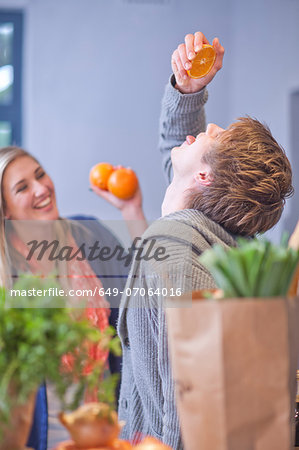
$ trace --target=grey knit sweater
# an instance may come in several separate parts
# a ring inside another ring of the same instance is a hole
[[[121,339],[123,352],[123,364],[119,410],[119,419],[126,421],[121,438],[135,440],[142,435],[153,435],[175,450],[183,449],[178,418],[175,404],[174,389],[168,352],[166,320],[163,306],[166,296],[174,294],[178,288],[182,293],[197,289],[215,287],[210,273],[198,261],[198,256],[206,249],[217,243],[227,246],[235,246],[235,240],[222,227],[206,218],[201,212],[193,210],[183,210],[164,217],[154,222],[142,236],[144,253],[151,247],[151,255],[159,248],[164,248],[166,259],[162,261],[152,259],[147,261],[134,259],[126,287],[132,289],[132,295],[124,295],[122,299],[118,328],[118,332]],[[184,141],[187,134],[195,135],[204,129],[205,124],[203,107],[206,97],[205,91],[192,95],[182,95],[169,84],[166,89],[162,105],[160,136],[160,149],[163,155],[164,169],[169,182],[171,175],[170,149]]]

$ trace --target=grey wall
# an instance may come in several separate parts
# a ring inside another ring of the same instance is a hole
[[[250,114],[267,123],[270,127],[274,136],[285,149],[292,163],[296,181],[299,172],[298,159],[294,157],[299,151],[299,146],[292,136],[291,123],[297,122],[297,128],[299,124],[299,116],[291,118],[291,102],[292,94],[299,87],[299,53],[298,49],[299,35],[299,0],[254,0],[250,2],[242,1],[234,1],[232,20],[232,64],[230,68],[231,92],[232,97],[230,115],[230,120],[234,120],[238,115]],[[291,231],[299,217],[299,197],[298,193],[289,201],[281,220],[269,236],[277,239],[283,229]],[[299,187],[295,182],[295,187]]]
[[[143,191],[145,211],[150,220],[158,217],[165,187],[157,146],[157,132],[160,102],[164,87],[170,73],[170,54],[187,33],[201,29],[210,40],[217,35],[226,48],[224,68],[211,85],[207,114],[207,119],[225,127],[238,116],[248,113],[268,123],[274,135],[292,157],[290,133],[290,95],[299,85],[299,63],[297,43],[299,39],[299,1],[295,0],[208,0],[169,0],[162,4],[136,4],[123,0],[0,0],[0,6],[25,8],[24,75],[24,146],[38,156],[55,181],[60,209],[63,214],[80,213],[94,214],[105,219],[120,218],[119,213],[88,191],[88,171],[93,164],[103,161],[132,166],[138,174]],[[269,236],[277,240],[282,229],[293,223],[299,212],[298,197],[288,208],[279,226]],[[288,218],[296,207],[293,218]]]

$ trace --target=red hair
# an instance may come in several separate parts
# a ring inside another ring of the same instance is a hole
[[[215,147],[203,156],[203,161],[211,166],[213,180],[211,184],[201,189],[200,193],[190,195],[188,207],[202,211],[207,217],[221,225],[228,231],[234,234],[249,236],[266,231],[274,226],[281,216],[286,199],[293,194],[292,179],[292,172],[290,163],[283,149],[273,137],[268,127],[256,120],[249,117],[243,117],[218,136]]]

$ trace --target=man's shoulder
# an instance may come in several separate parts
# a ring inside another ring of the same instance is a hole
[[[188,221],[185,222],[181,220],[178,214],[175,213],[170,216],[166,216],[152,223],[143,235],[141,242],[142,252],[140,252],[140,273],[146,277],[147,283],[152,279],[163,277],[176,277],[180,274],[186,273],[191,274],[192,269],[202,251],[201,246],[197,247],[194,243],[195,240],[193,236],[194,231],[191,225]]]
[[[192,228],[192,221],[190,217],[182,215],[182,211],[178,211],[162,217],[152,222],[144,233],[142,237],[143,239],[147,239],[155,237],[165,238],[170,240],[176,237],[180,236],[182,239],[189,240],[189,236],[186,236],[186,231],[191,232]]]
[[[205,270],[199,262],[199,256],[206,250],[210,249],[213,245],[218,244],[227,247],[236,245],[236,240],[219,225],[209,219],[202,213],[196,210],[182,210],[163,217],[153,222],[143,234],[141,244],[145,253],[150,251],[150,260],[146,264],[146,268],[150,267],[155,271],[183,271],[187,272],[195,269]]]
[[[179,241],[187,243],[200,245],[206,242],[210,247],[221,240],[228,245],[234,245],[234,238],[228,233],[218,224],[207,218],[201,211],[189,209],[185,209],[170,214],[160,218],[152,223],[145,232],[142,237],[144,239],[151,239],[155,237],[161,240],[175,241]]]

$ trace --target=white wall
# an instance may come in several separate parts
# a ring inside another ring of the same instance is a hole
[[[209,39],[218,36],[226,48],[224,68],[211,85],[207,114],[207,119],[225,127],[235,118],[247,112],[269,123],[274,135],[286,148],[290,157],[289,140],[289,93],[299,85],[298,37],[299,31],[299,3],[294,0],[226,0],[170,0],[164,4],[137,4],[116,0],[0,0],[0,6],[24,6],[25,13],[24,74],[24,146],[38,156],[55,181],[60,209],[63,214],[78,213],[91,213],[105,219],[119,218],[119,213],[88,191],[88,173],[91,166],[100,161],[129,165],[137,171],[142,186],[146,214],[151,220],[159,216],[165,185],[157,149],[157,133],[160,102],[165,83],[170,73],[170,54],[187,33],[201,29]],[[284,222],[271,236],[277,239]]]
[[[231,90],[231,107],[230,122],[241,115],[249,114],[268,124],[274,136],[285,149],[293,165],[293,169],[297,179],[299,170],[295,156],[299,151],[299,144],[294,148],[295,142],[291,142],[291,134],[290,99],[291,93],[299,88],[299,52],[298,48],[299,36],[299,2],[294,0],[263,0],[239,1],[235,0],[232,19],[232,64],[230,68]],[[292,229],[299,217],[299,195],[297,194],[288,202],[287,207],[279,224],[273,231],[269,233],[269,237],[277,238],[283,229]],[[299,189],[299,185],[297,182],[295,187]],[[296,121],[299,125],[299,116]]]

